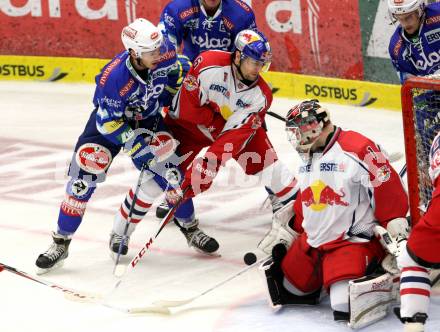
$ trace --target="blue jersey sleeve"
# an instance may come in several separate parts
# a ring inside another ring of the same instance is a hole
[[[389,47],[388,49],[391,61],[393,66],[396,71],[401,83],[402,83],[411,75],[417,75],[417,71],[408,61],[404,59],[403,53],[404,47],[404,41],[401,35],[401,29],[402,28],[398,27],[393,35],[390,40]]]
[[[124,119],[125,101],[124,99],[120,97],[118,93],[120,89],[111,88],[111,81],[110,84],[106,84],[101,90],[97,99],[98,105],[96,124],[98,131],[108,140],[117,145],[122,145],[132,138],[134,134],[132,129]],[[115,84],[117,86],[116,81]]]
[[[183,38],[183,31],[184,29],[181,21],[178,15],[178,9],[175,2],[170,2],[164,9],[161,15],[160,20],[160,24],[171,42],[173,43],[176,49],[181,45]]]
[[[239,32],[246,29],[255,30],[257,29],[255,15],[251,7],[250,7],[244,2],[240,0],[231,0],[233,1],[223,2],[223,14],[227,19],[231,21],[233,27],[231,30],[231,42],[232,40],[231,48],[236,37]]]
[[[109,64],[105,66],[100,74],[96,78],[96,87],[94,99],[94,104],[97,109],[96,124],[97,130],[108,140],[117,145],[122,145],[132,138],[134,134],[131,128],[126,121],[124,117],[124,113],[127,103],[125,92],[134,87],[135,83],[133,79],[124,74],[122,69],[124,68],[127,55],[123,53],[114,58]]]

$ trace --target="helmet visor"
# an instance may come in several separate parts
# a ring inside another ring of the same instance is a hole
[[[271,61],[268,61],[256,60],[250,57],[244,56],[242,57],[242,61],[247,63],[249,66],[253,67],[257,67],[259,68],[259,72],[266,72],[269,70],[271,63]]]

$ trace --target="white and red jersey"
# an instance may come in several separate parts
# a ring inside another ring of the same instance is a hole
[[[296,216],[294,228],[306,232],[309,245],[316,248],[341,241],[362,242],[369,241],[372,237],[375,220],[386,227],[388,221],[398,217],[405,217],[408,210],[408,199],[400,178],[382,152],[379,146],[359,133],[352,131],[345,131],[337,127],[332,137],[322,153],[314,153],[309,160],[300,166],[298,173],[300,192],[294,206]]]
[[[238,154],[261,126],[265,115],[272,102],[272,92],[266,82],[260,77],[250,86],[245,85],[236,78],[231,65],[231,53],[213,50],[204,52],[196,58],[191,69],[184,80],[182,87],[176,95],[169,113],[169,117],[192,132],[196,137],[202,135],[213,142],[207,151],[213,153],[220,157],[226,143],[232,143],[233,147],[231,152],[233,156]],[[217,121],[220,116],[224,121]]]

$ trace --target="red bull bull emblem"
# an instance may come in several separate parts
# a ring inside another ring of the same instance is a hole
[[[314,211],[321,211],[325,209],[328,205],[332,205],[349,206],[348,202],[344,201],[345,194],[342,187],[340,190],[341,194],[337,192],[321,180],[317,180],[312,183],[311,186],[302,191],[301,194],[302,203],[307,207],[309,207]]]

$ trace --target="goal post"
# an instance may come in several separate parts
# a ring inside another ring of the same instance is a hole
[[[410,208],[410,212],[412,224],[416,224],[425,210],[431,198],[432,186],[428,171],[429,167],[429,153],[432,142],[437,133],[440,129],[440,75],[427,77],[414,77],[410,78],[403,84],[401,89],[402,109],[405,147],[407,167],[408,189]]]

